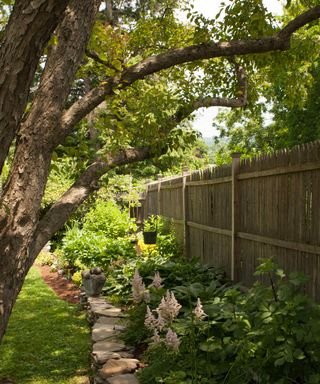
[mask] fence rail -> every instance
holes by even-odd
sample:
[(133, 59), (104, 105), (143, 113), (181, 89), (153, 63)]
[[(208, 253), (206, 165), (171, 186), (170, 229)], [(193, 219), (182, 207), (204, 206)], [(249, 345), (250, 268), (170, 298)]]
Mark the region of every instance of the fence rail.
[(203, 262), (223, 268), (232, 279), (250, 285), (253, 281), (253, 274), (261, 257), (273, 257), (280, 266), (288, 272), (300, 270), (310, 276), (311, 280), (307, 287), (307, 292), (320, 301), (320, 165), (320, 142), (314, 142), (270, 155), (240, 161), (240, 154), (235, 154), (231, 165), (183, 174), (174, 178), (160, 180), (147, 185), (146, 195), (142, 205), (143, 217), (153, 214), (159, 214), (173, 220), (178, 236), (183, 243), (186, 255), (199, 257)]

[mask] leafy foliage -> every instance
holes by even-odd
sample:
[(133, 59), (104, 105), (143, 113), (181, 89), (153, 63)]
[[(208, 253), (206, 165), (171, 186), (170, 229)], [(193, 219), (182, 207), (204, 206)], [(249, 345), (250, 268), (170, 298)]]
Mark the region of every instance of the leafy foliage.
[(67, 261), (72, 266), (82, 265), (88, 267), (100, 266), (106, 271), (111, 260), (119, 258), (128, 258), (134, 254), (134, 248), (128, 235), (130, 231), (134, 230), (135, 226), (129, 218), (127, 212), (121, 212), (114, 202), (110, 201), (97, 200), (97, 201), (84, 218), (82, 222), (82, 229), (77, 223), (66, 232), (61, 249), (63, 259)]
[[(166, 289), (175, 293), (176, 298), (182, 306), (179, 317), (170, 325), (180, 338), (181, 344), (178, 351), (172, 350), (162, 342), (150, 346), (145, 355), (149, 366), (141, 370), (139, 376), (141, 383), (237, 383), (242, 384), (249, 383), (284, 384), (290, 382), (315, 384), (319, 379), (318, 367), (320, 356), (319, 352), (320, 308), (309, 298), (302, 293), (301, 289), (308, 279), (300, 273), (292, 273), (288, 277), (268, 258), (262, 261), (256, 272), (257, 276), (267, 276), (270, 280), (270, 287), (258, 282), (244, 294), (238, 287), (225, 284), (222, 276), (211, 270), (181, 261), (168, 263), (157, 267), (166, 287), (156, 290), (149, 286), (150, 294), (149, 307), (154, 311)], [(146, 308), (146, 303), (131, 307), (129, 324), (125, 338), (131, 342), (142, 343), (150, 342), (151, 331), (142, 326)], [(198, 299), (202, 301), (204, 314), (201, 319), (195, 317), (195, 308)], [(147, 286), (150, 277), (141, 272)]]

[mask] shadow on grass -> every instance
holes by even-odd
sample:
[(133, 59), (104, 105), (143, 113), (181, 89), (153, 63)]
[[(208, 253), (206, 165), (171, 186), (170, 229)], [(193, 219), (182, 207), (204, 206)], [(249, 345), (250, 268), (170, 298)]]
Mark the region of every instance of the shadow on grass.
[(77, 306), (70, 304), (59, 299), (53, 291), (44, 283), (37, 270), (32, 269), (28, 275), (12, 314), (7, 331), (0, 349), (0, 379), (6, 377), (13, 379), (16, 383), (43, 384), (55, 383), (60, 384), (70, 384), (77, 383), (76, 377), (87, 373), (89, 368), (89, 361), (90, 341), (89, 330), (84, 315), (80, 313)]

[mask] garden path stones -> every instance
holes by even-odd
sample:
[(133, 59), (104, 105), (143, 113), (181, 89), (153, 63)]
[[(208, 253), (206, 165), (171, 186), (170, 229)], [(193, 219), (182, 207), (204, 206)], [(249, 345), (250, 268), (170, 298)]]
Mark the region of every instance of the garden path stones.
[(111, 339), (113, 340), (105, 340), (97, 342), (93, 345), (93, 353), (96, 353), (100, 351), (108, 351), (113, 352), (122, 351), (126, 349), (126, 346), (123, 341), (115, 339)]
[(120, 308), (112, 307), (108, 307), (110, 308), (104, 308), (98, 309), (94, 311), (95, 315), (99, 316), (112, 317), (123, 317), (123, 314)]
[(139, 361), (133, 358), (133, 347), (128, 346), (120, 339), (119, 334), (124, 330), (124, 326), (119, 323), (123, 314), (121, 309), (113, 306), (101, 297), (90, 297), (87, 299), (88, 309), (88, 318), (91, 319), (92, 327), (92, 348), (93, 368), (95, 373), (94, 380), (94, 384), (138, 384), (138, 380), (134, 374), (139, 365)]
[(95, 342), (101, 341), (105, 339), (112, 338), (116, 336), (120, 333), (121, 328), (121, 326), (109, 324), (95, 324), (92, 329), (92, 341)]
[(119, 375), (127, 373), (131, 373), (135, 371), (138, 366), (139, 361), (136, 359), (109, 359), (98, 372), (98, 375), (103, 378), (107, 379), (111, 376)]
[(119, 318), (115, 317), (108, 317), (100, 316), (95, 323), (96, 324), (103, 324), (118, 325), (119, 323)]

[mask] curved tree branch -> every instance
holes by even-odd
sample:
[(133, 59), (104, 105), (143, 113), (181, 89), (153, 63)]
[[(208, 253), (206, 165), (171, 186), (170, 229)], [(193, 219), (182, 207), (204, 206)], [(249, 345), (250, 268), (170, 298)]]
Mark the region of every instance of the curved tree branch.
[(87, 199), (90, 194), (98, 188), (98, 182), (100, 177), (112, 169), (118, 166), (129, 164), (141, 161), (153, 157), (153, 152), (150, 146), (140, 148), (131, 148), (120, 151), (115, 155), (109, 155), (106, 160), (99, 160), (90, 165), (80, 176), (76, 182), (62, 196), (50, 209), (40, 221), (35, 234), (35, 238), (30, 255), (35, 257), (51, 237), (68, 219), (83, 202)]
[(231, 57), (237, 55), (243, 55), (276, 51), (283, 51), (290, 48), (290, 39), (292, 34), (297, 30), (310, 22), (320, 18), (320, 6), (316, 6), (288, 23), (281, 31), (274, 36), (264, 37), (260, 39), (236, 40), (216, 43), (212, 42), (180, 48), (170, 50), (166, 52), (146, 58), (139, 63), (125, 69), (120, 75), (107, 79), (106, 82), (95, 88), (89, 92), (81, 99), (74, 103), (65, 113), (62, 120), (63, 129), (66, 133), (88, 113), (104, 101), (105, 97), (112, 95), (115, 88), (124, 88), (139, 80), (143, 79), (147, 76), (159, 71), (176, 65), (194, 61), (219, 57)]
[(211, 97), (199, 98), (195, 100), (189, 105), (187, 107), (183, 107), (178, 110), (173, 117), (173, 121), (177, 124), (186, 118), (192, 113), (196, 110), (203, 108), (207, 108), (215, 106), (218, 107), (222, 107), (237, 108), (245, 106), (247, 102), (247, 79), (246, 74), (244, 68), (237, 63), (232, 61), (235, 67), (238, 80), (239, 89), (237, 98), (231, 98)]

